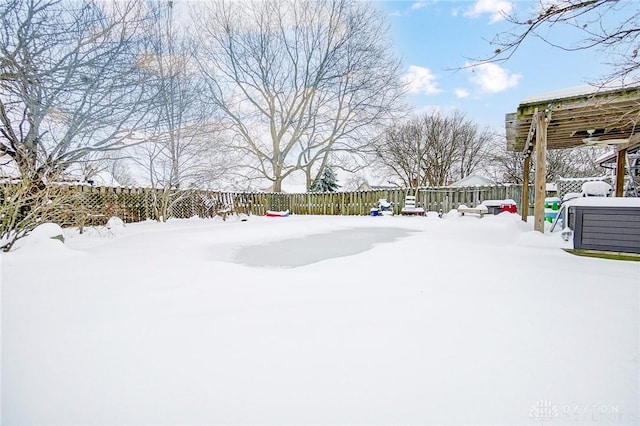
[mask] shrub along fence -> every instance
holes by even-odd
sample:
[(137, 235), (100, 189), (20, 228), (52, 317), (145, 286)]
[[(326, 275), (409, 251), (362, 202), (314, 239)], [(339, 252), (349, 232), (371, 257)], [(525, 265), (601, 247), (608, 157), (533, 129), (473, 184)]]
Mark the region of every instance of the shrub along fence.
[[(371, 208), (376, 206), (379, 199), (384, 198), (391, 202), (395, 213), (399, 214), (407, 195), (416, 195), (417, 206), (429, 211), (439, 211), (448, 212), (462, 204), (473, 206), (490, 199), (513, 199), (520, 205), (522, 185), (506, 185), (463, 187), (433, 187), (405, 189), (394, 189), (328, 193), (301, 193), (297, 194), (277, 193), (224, 192), (193, 190), (173, 190), (169, 192), (146, 188), (98, 187), (83, 185), (68, 185), (66, 189), (67, 195), (56, 220), (61, 225), (76, 226), (104, 224), (110, 216), (118, 216), (126, 222), (135, 222), (150, 219), (160, 219), (159, 215), (161, 200), (169, 198), (168, 217), (180, 218), (225, 216), (232, 214), (264, 215), (267, 210), (288, 211), (293, 214), (308, 215), (369, 215)], [(0, 188), (0, 196), (3, 202), (11, 198), (13, 184), (2, 184)]]

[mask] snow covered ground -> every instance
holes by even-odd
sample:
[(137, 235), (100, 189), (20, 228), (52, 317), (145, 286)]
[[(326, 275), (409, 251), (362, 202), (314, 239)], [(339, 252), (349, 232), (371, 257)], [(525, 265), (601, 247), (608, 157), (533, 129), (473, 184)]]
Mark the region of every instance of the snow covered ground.
[(2, 257), (1, 415), (3, 424), (514, 424), (639, 424), (640, 263), (576, 257), (559, 249), (567, 246), (558, 233), (539, 235), (513, 215), (459, 217), (454, 212), (441, 219), (434, 217), (250, 217), (247, 222), (191, 219), (160, 224), (150, 222), (128, 225), (120, 232), (97, 229), (80, 236), (67, 230), (67, 242), (26, 239), (17, 250)]

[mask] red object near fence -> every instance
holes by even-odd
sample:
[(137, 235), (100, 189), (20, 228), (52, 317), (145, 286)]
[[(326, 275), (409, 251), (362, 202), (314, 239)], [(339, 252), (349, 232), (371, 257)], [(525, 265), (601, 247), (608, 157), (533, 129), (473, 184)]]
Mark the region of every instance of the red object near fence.
[(500, 212), (518, 213), (517, 212), (517, 206), (514, 202), (513, 204), (509, 203), (504, 203), (506, 204), (502, 204), (500, 208)]

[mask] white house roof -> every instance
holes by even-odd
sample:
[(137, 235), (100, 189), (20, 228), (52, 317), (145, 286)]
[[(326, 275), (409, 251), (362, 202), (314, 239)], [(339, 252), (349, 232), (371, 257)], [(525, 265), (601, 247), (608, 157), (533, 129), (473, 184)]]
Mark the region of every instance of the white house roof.
[(492, 180), (482, 176), (476, 174), (472, 174), (458, 181), (453, 183), (448, 186), (489, 186), (495, 184)]

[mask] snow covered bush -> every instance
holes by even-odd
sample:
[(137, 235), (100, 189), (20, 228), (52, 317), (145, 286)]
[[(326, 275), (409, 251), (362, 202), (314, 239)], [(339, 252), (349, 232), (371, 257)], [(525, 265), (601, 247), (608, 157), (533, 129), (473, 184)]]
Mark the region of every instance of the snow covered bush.
[(44, 187), (35, 184), (25, 179), (0, 187), (0, 249), (5, 252), (9, 251), (17, 240), (26, 236), (39, 225), (48, 222), (52, 222), (67, 210), (70, 204), (71, 194), (64, 186), (54, 185), (48, 185)]
[(107, 229), (110, 231), (115, 235), (121, 235), (124, 233), (125, 229), (125, 224), (123, 220), (118, 217), (114, 216), (109, 219), (106, 224)]
[(54, 223), (44, 223), (39, 225), (30, 232), (29, 237), (30, 240), (42, 240), (51, 239), (58, 240), (64, 243), (65, 240), (63, 230), (60, 226)]

